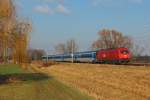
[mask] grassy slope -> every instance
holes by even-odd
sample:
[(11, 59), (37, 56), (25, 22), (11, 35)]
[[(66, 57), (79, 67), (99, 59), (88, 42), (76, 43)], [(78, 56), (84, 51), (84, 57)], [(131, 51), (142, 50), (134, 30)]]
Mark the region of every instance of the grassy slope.
[(101, 65), (83, 64), (62, 64), (58, 65), (54, 65), (48, 68), (42, 70), (56, 77), (65, 83), (70, 84), (89, 94), (94, 97), (98, 100), (150, 100), (150, 67), (141, 67), (131, 66), (113, 65), (115, 66), (109, 65)]
[(48, 77), (43, 74), (36, 73), (31, 72), (33, 73), (26, 72), (20, 69), (19, 66), (13, 65), (0, 65), (0, 75), (3, 76), (10, 74), (15, 76), (23, 78), (23, 80), (18, 82), (11, 83), (5, 84), (0, 84), (0, 92), (1, 90), (0, 96), (0, 100), (89, 100), (89, 97), (86, 95), (82, 94), (78, 91), (63, 84), (51, 77)]
[(8, 74), (19, 73), (23, 73), (24, 72), (20, 67), (19, 69), (19, 65), (12, 65), (14, 64), (10, 65), (8, 64), (6, 65), (0, 65), (0, 75)]

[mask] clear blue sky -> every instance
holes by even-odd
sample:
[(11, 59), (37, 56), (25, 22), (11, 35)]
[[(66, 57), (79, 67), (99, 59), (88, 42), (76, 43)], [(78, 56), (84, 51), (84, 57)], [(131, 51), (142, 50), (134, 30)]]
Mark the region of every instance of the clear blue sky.
[(53, 48), (56, 44), (64, 42), (71, 38), (74, 38), (77, 42), (78, 43), (81, 50), (87, 50), (91, 47), (92, 42), (96, 40), (98, 36), (97, 32), (102, 29), (105, 28), (115, 29), (125, 34), (125, 35), (129, 35), (131, 36), (139, 43), (143, 44), (147, 46), (149, 45), (148, 42), (150, 42), (150, 0), (15, 0), (16, 2), (18, 13), (26, 18), (28, 18), (32, 21), (33, 25), (33, 31), (31, 34), (31, 41), (30, 46), (34, 48), (40, 48), (50, 52), (53, 51)]

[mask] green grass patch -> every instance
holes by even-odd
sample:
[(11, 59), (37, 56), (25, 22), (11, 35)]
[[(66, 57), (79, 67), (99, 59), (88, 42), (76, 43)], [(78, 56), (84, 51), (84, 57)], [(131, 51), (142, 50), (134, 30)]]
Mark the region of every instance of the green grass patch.
[(10, 77), (15, 77), (15, 78), (20, 81), (9, 83), (0, 84), (0, 92), (1, 90), (0, 96), (0, 100), (88, 100), (92, 99), (88, 96), (75, 89), (65, 85), (54, 78), (41, 73), (29, 71), (28, 72), (23, 70), (22, 68), (17, 65), (0, 65), (0, 76), (3, 77), (9, 78)]
[(4, 65), (0, 65), (0, 75), (14, 74), (26, 72), (22, 69), (21, 69), (19, 65), (11, 64), (8, 64)]

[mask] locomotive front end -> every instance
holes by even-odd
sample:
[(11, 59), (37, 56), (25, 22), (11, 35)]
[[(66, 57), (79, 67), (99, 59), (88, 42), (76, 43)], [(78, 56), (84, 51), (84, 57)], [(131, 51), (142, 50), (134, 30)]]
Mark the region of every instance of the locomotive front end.
[(126, 63), (130, 62), (131, 58), (131, 53), (129, 49), (125, 48), (120, 48), (119, 52), (119, 56), (120, 62), (122, 62)]

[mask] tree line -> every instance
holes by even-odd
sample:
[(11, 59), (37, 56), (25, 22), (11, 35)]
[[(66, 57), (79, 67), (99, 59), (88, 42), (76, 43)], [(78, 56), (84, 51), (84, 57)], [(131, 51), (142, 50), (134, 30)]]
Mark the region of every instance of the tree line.
[(13, 0), (0, 0), (0, 61), (4, 63), (7, 63), (11, 61), (11, 62), (16, 63), (27, 63), (28, 59), (27, 51), (28, 47), (29, 39), (28, 37), (30, 32), (31, 32), (32, 28), (31, 22), (17, 16), (16, 8), (14, 4)]
[[(106, 49), (115, 48), (124, 47), (129, 48), (132, 52), (133, 56), (139, 56), (144, 52), (144, 48), (142, 48), (138, 45), (135, 45), (135, 44), (132, 37), (131, 36), (127, 36), (123, 34), (123, 33), (113, 29), (103, 29), (98, 32), (98, 36), (99, 36), (97, 40), (93, 42), (91, 46), (91, 50), (95, 50)], [(78, 45), (74, 39), (70, 39), (72, 40), (69, 40), (65, 43), (60, 43), (55, 46), (55, 50), (57, 54), (72, 53), (72, 49), (74, 53), (75, 52), (79, 50), (79, 46)]]

